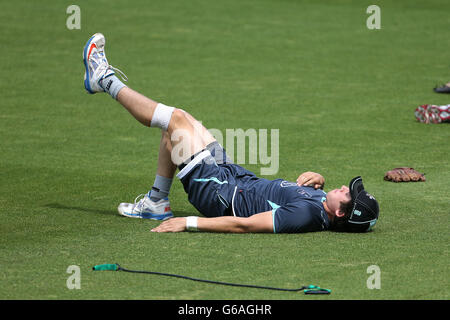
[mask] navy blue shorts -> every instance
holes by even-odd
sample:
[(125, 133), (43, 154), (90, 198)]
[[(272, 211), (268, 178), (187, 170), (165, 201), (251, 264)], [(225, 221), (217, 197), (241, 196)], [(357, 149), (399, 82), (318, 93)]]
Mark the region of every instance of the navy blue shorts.
[(207, 145), (207, 148), (193, 157), (188, 163), (180, 166), (180, 172), (176, 175), (181, 181), (188, 196), (189, 202), (202, 214), (207, 217), (229, 216), (233, 214), (233, 200), (237, 187), (245, 183), (249, 179), (257, 177), (251, 172), (238, 165), (231, 163), (224, 150), (217, 142)]

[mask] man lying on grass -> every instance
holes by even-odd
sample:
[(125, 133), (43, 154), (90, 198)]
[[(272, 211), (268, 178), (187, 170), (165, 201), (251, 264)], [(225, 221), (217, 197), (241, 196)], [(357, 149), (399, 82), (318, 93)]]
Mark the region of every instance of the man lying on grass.
[[(307, 172), (300, 175), (296, 183), (281, 179), (269, 180), (258, 177), (253, 173), (231, 162), (226, 155), (225, 151), (205, 127), (184, 110), (157, 103), (124, 85), (115, 75), (119, 70), (109, 65), (104, 52), (105, 40), (103, 34), (97, 33), (90, 38), (84, 47), (83, 56), (85, 68), (85, 88), (90, 93), (107, 92), (133, 115), (138, 121), (147, 126), (161, 129), (162, 135), (159, 151), (157, 175), (152, 189), (139, 200), (134, 203), (121, 203), (118, 208), (119, 213), (127, 217), (146, 218), (165, 221), (151, 231), (158, 232), (170, 232), (195, 231), (245, 233), (243, 232), (295, 233), (331, 230), (357, 232), (369, 231), (377, 221), (379, 212), (378, 204), (374, 197), (365, 191), (361, 177), (353, 178), (348, 187), (344, 186), (326, 193), (322, 190), (326, 181), (319, 173)], [(176, 175), (181, 181), (188, 196), (189, 202), (205, 217), (173, 217), (168, 198), (171, 183), (177, 168), (181, 171)]]

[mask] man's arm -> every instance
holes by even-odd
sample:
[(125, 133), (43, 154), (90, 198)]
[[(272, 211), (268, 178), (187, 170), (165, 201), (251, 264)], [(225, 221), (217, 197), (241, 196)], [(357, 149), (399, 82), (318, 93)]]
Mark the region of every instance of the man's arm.
[[(243, 217), (226, 216), (210, 218), (198, 217), (197, 226), (199, 231), (210, 232), (237, 233), (273, 233), (273, 224), (272, 211), (265, 211), (267, 212), (258, 213), (247, 218)], [(163, 222), (157, 227), (151, 230), (154, 232), (179, 232), (186, 231), (186, 217), (180, 217), (178, 218), (172, 218)]]

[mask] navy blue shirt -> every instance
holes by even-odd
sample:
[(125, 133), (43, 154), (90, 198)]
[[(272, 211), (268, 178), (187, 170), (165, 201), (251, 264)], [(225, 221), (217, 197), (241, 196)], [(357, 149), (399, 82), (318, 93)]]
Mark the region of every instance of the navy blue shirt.
[(271, 210), (273, 217), (273, 227), (274, 233), (295, 233), (319, 231), (328, 229), (330, 224), (328, 216), (323, 206), (323, 201), (325, 201), (326, 193), (322, 190), (311, 187), (300, 187), (294, 182), (289, 182), (282, 179), (270, 180), (254, 177), (236, 189), (235, 195), (233, 201), (233, 214), (242, 217), (248, 217), (254, 214)]
[(238, 165), (232, 164), (216, 164), (214, 159), (209, 155), (210, 164), (202, 163), (184, 173), (180, 171), (179, 175), (190, 202), (199, 212), (208, 217), (213, 217), (229, 215), (234, 215), (240, 217), (249, 217), (260, 212), (272, 211), (274, 233), (297, 233), (327, 230), (330, 225), (329, 219), (323, 206), (325, 199), (326, 193), (320, 189), (316, 190), (312, 187), (300, 187), (294, 182), (289, 182), (283, 179), (269, 180), (260, 177)]

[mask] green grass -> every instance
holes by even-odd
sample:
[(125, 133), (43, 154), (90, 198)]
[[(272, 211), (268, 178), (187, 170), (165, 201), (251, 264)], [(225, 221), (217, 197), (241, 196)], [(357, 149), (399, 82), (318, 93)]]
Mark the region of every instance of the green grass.
[[(0, 139), (0, 299), (445, 299), (449, 299), (449, 212), (450, 204), (449, 125), (424, 125), (415, 121), (413, 111), (420, 103), (449, 104), (449, 96), (432, 93), (434, 84), (449, 82), (449, 45), (444, 36), (450, 22), (443, 1), (376, 1), (381, 8), (381, 30), (366, 29), (366, 9), (372, 1), (202, 1), (77, 1), (81, 9), (81, 30), (66, 29), (66, 9), (72, 1), (3, 1), (0, 13), (1, 70)], [(380, 218), (373, 233), (364, 234), (340, 234), (329, 232), (292, 235), (254, 234), (216, 234), (202, 233), (154, 234), (149, 231), (157, 222), (122, 218), (116, 212), (117, 205), (147, 191), (153, 182), (160, 136), (157, 130), (143, 127), (107, 95), (86, 95), (83, 86), (82, 48), (91, 34), (102, 31), (107, 37), (107, 53), (110, 63), (126, 71), (130, 86), (156, 100), (188, 110), (209, 128), (280, 129), (280, 169), (276, 176), (294, 180), (303, 171), (311, 170), (324, 174), (327, 190), (346, 184), (353, 176), (363, 175), (365, 186), (380, 202)], [(155, 276), (90, 271), (94, 264), (117, 262), (128, 268), (174, 273), (213, 280), (295, 288), (310, 283), (333, 289), (330, 296), (312, 297), (301, 294), (217, 286)], [(426, 174), (427, 182), (398, 184), (382, 181), (385, 171), (400, 166), (411, 166)], [(177, 216), (196, 215), (179, 182), (174, 183), (171, 193), (171, 205)], [(81, 267), (81, 290), (68, 290), (66, 269), (73, 264)], [(377, 264), (381, 270), (381, 290), (368, 290), (366, 267)], [(259, 165), (248, 165), (249, 169), (259, 172)]]

